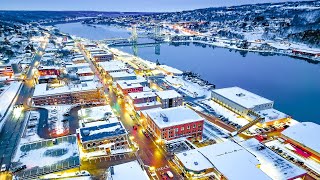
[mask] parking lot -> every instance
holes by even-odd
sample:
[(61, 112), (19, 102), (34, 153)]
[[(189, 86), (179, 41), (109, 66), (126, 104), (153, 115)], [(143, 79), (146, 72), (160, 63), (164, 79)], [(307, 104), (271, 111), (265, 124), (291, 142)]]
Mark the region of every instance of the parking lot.
[(58, 138), (55, 140), (50, 140), (40, 141), (28, 144), (23, 144), (20, 148), (19, 156), (17, 161), (12, 164), (15, 166), (26, 165), (27, 169), (21, 171), (14, 174), (23, 179), (35, 178), (42, 175), (46, 174), (76, 167), (80, 165), (79, 155), (77, 147), (76, 136), (66, 136), (64, 137)]

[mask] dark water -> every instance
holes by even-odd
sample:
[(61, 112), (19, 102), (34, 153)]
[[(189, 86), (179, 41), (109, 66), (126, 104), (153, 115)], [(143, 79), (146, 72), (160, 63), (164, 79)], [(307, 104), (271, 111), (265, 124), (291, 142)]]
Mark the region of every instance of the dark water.
[[(195, 72), (201, 75), (201, 77), (209, 81), (214, 84), (219, 88), (234, 86), (238, 86), (275, 101), (275, 108), (288, 114), (300, 121), (311, 121), (320, 123), (320, 64), (313, 64), (303, 60), (281, 55), (270, 55), (266, 56), (258, 53), (232, 51), (228, 49), (208, 46), (204, 47), (192, 44), (175, 46), (168, 44), (160, 44), (160, 51), (154, 47), (144, 47), (138, 48), (138, 56), (154, 62), (158, 59), (160, 63), (172, 66), (182, 70), (187, 70)], [(93, 39), (109, 38), (119, 34), (129, 34), (124, 30), (113, 34), (114, 28), (109, 28), (99, 29), (78, 24), (70, 24), (58, 25), (63, 32), (77, 35)], [(120, 47), (121, 50), (131, 53), (133, 53), (132, 47)], [(84, 32), (90, 32), (89, 35)]]

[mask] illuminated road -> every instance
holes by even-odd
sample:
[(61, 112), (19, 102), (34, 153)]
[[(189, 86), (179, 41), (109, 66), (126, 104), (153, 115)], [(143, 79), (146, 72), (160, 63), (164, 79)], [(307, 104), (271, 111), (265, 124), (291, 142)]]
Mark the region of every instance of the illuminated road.
[[(9, 168), (11, 164), (11, 160), (14, 154), (19, 142), (22, 135), (25, 124), (25, 112), (21, 112), (20, 115), (14, 115), (14, 113), (12, 113), (8, 116), (6, 121), (1, 132), (0, 133), (0, 153), (1, 155), (0, 164), (6, 164)], [(18, 95), (16, 100), (15, 105), (23, 104), (26, 108), (28, 100), (28, 98), (32, 95), (33, 87), (33, 74), (32, 70), (35, 65), (39, 62), (42, 56), (42, 51), (44, 50), (40, 48), (39, 50), (40, 54), (38, 53), (34, 56), (33, 60), (30, 65), (30, 67), (27, 74), (27, 80), (23, 83), (20, 91)]]
[(162, 148), (158, 147), (151, 137), (147, 137), (141, 132), (141, 128), (139, 125), (137, 130), (133, 130), (133, 125), (138, 124), (133, 120), (132, 120), (126, 108), (126, 104), (122, 98), (117, 98), (112, 89), (112, 87), (104, 83), (103, 79), (97, 70), (94, 66), (91, 60), (87, 58), (84, 52), (82, 52), (86, 59), (89, 63), (92, 69), (103, 84), (105, 89), (105, 93), (107, 93), (110, 99), (110, 104), (116, 113), (120, 118), (125, 127), (128, 131), (134, 138), (133, 141), (137, 143), (139, 147), (138, 155), (146, 166), (153, 167), (155, 168), (156, 172), (160, 179), (160, 173), (165, 172), (169, 170), (174, 173), (175, 179), (182, 179), (180, 173), (179, 174), (173, 166), (173, 164), (166, 155), (166, 154)]

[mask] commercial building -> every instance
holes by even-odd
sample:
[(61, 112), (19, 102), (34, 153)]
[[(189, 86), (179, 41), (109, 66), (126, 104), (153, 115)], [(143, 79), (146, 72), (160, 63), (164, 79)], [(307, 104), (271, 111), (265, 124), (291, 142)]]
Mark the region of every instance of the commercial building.
[(132, 83), (125, 81), (120, 81), (122, 82), (117, 81), (117, 88), (121, 91), (123, 95), (127, 95), (128, 93), (141, 92), (143, 91), (143, 86), (141, 84), (137, 83)]
[(143, 164), (139, 164), (139, 161), (135, 160), (136, 161), (133, 161), (117, 165), (109, 167), (106, 173), (106, 180), (123, 180), (132, 179), (134, 176), (134, 179), (143, 180), (149, 180), (149, 178), (144, 168), (143, 169)]
[(183, 97), (179, 93), (174, 90), (163, 90), (165, 91), (160, 91), (156, 92), (157, 98), (157, 102), (158, 100), (161, 104), (163, 109), (165, 108), (169, 108), (173, 107), (182, 106), (183, 102)]
[(55, 66), (39, 66), (38, 69), (39, 76), (54, 75), (55, 75), (59, 76), (60, 74), (60, 68)]
[(185, 152), (180, 153), (176, 154), (174, 158), (176, 164), (182, 168), (187, 177), (203, 177), (208, 174), (212, 175), (217, 179), (228, 180), (251, 179), (267, 180), (271, 180), (271, 178), (258, 168), (260, 163), (255, 156), (239, 145), (231, 141), (227, 141), (225, 142), (216, 144), (203, 147)]
[(106, 75), (110, 73), (116, 72), (120, 72), (127, 71), (128, 69), (128, 68), (125, 63), (121, 62), (122, 61), (113, 60), (111, 61), (101, 62), (97, 63), (97, 66), (101, 73), (105, 73)]
[(43, 105), (69, 104), (105, 104), (103, 89), (100, 84), (92, 81), (79, 84), (65, 85), (60, 85), (40, 84), (36, 85), (32, 99), (34, 104), (38, 106)]
[(212, 99), (219, 104), (250, 120), (253, 120), (259, 117), (264, 119), (263, 123), (271, 124), (275, 122), (287, 121), (291, 118), (289, 116), (277, 110), (273, 109), (274, 102), (270, 100), (265, 98), (243, 89), (238, 87), (232, 87), (228, 88), (225, 88), (212, 90)]
[(305, 158), (310, 158), (312, 157), (317, 160), (320, 161), (320, 144), (318, 140), (320, 136), (320, 125), (316, 124), (312, 122), (301, 122), (289, 127), (283, 131), (282, 132), (282, 138), (286, 140), (286, 143), (290, 143), (293, 148), (295, 153)]
[(81, 68), (77, 70), (76, 74), (79, 76), (93, 76), (94, 74), (92, 70), (90, 69), (92, 68), (87, 68), (89, 67), (85, 68)]
[(102, 62), (109, 61), (113, 59), (113, 54), (110, 52), (102, 51), (104, 52), (93, 52), (89, 53), (91, 54), (91, 56), (95, 62)]
[(39, 84), (46, 83), (51, 83), (55, 80), (57, 80), (57, 75), (47, 75), (43, 76), (39, 76), (38, 78), (38, 82)]
[(157, 66), (159, 70), (163, 71), (164, 73), (168, 75), (172, 75), (179, 76), (183, 74), (183, 72), (175, 68), (165, 65), (161, 65)]
[(164, 142), (182, 137), (191, 137), (197, 139), (202, 139), (202, 133), (203, 129), (204, 119), (192, 110), (183, 106), (178, 106), (180, 107), (176, 107), (164, 109), (156, 108), (158, 109), (153, 109), (142, 111), (141, 115), (143, 120), (143, 124), (155, 137)]
[(112, 81), (115, 82), (119, 80), (133, 80), (137, 79), (136, 75), (133, 73), (129, 73), (125, 71), (121, 71), (123, 72), (117, 72), (109, 73), (109, 75)]
[(83, 149), (87, 150), (91, 149), (96, 150), (104, 150), (106, 154), (114, 154), (113, 151), (116, 151), (120, 149), (128, 149), (129, 145), (127, 134), (128, 134), (122, 123), (118, 121), (118, 122), (98, 121), (100, 123), (92, 123), (85, 127), (80, 127), (82, 128), (77, 129), (77, 136), (81, 144)]
[(128, 93), (128, 94), (127, 98), (129, 103), (134, 110), (137, 111), (145, 110), (154, 108), (161, 107), (161, 103), (156, 100), (157, 98), (156, 94), (153, 92), (136, 92), (134, 93)]

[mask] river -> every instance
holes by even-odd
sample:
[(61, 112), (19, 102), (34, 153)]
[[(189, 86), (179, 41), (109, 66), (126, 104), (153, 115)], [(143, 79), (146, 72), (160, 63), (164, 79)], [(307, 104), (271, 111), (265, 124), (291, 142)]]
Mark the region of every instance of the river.
[[(194, 45), (195, 44), (183, 45), (161, 44), (160, 48), (150, 47), (138, 47), (137, 54), (141, 57), (147, 60), (154, 61), (159, 60), (160, 63), (175, 67), (181, 70), (186, 70), (195, 72), (201, 75), (201, 77), (216, 85), (217, 88), (237, 86), (253, 92), (271, 100), (275, 101), (275, 108), (292, 116), (299, 121), (311, 121), (320, 124), (320, 64), (313, 64), (303, 60), (281, 55), (262, 55), (258, 53), (231, 50), (224, 48)], [(60, 24), (56, 25), (61, 31), (73, 35), (95, 40), (116, 37), (129, 37), (130, 35), (127, 30), (118, 27), (102, 26), (95, 27), (84, 25), (80, 23), (70, 23), (68, 24)], [(133, 48), (129, 46), (118, 48), (124, 51), (133, 54)]]

